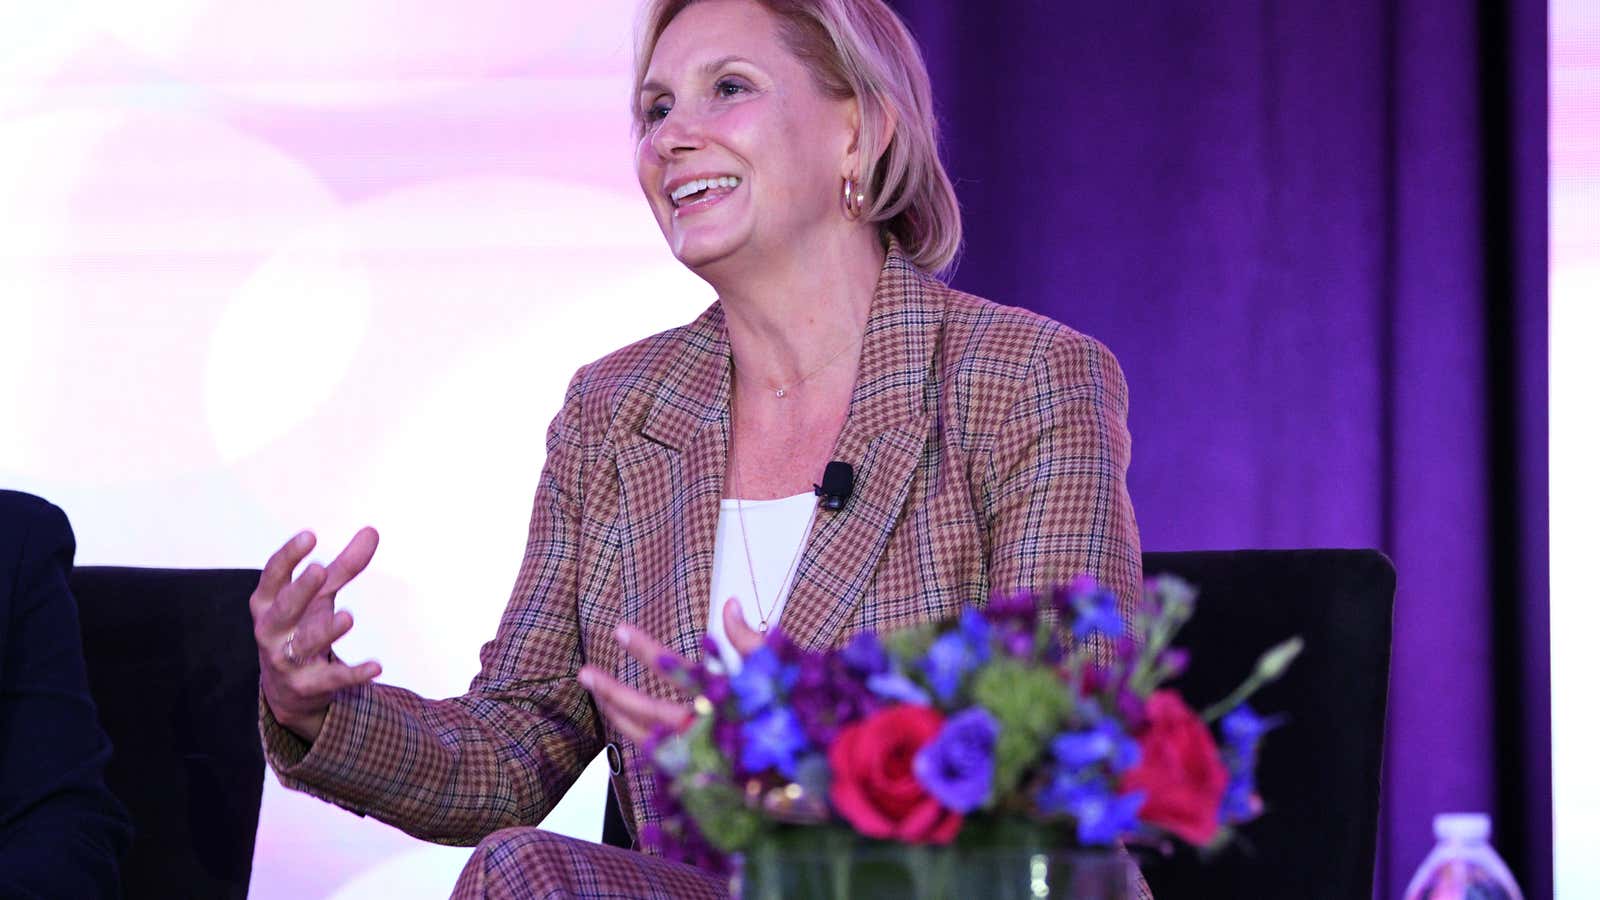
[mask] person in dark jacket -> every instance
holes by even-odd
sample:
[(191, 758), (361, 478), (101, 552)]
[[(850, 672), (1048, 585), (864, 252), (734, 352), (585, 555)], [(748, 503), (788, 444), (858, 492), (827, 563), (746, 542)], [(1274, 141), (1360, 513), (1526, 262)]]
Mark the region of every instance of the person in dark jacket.
[(103, 775), (112, 750), (89, 693), (76, 605), (67, 583), (75, 551), (75, 539), (65, 513), (38, 497), (0, 490), (0, 898), (87, 898), (120, 896), (119, 861), (132, 839), (127, 813), (108, 790)]

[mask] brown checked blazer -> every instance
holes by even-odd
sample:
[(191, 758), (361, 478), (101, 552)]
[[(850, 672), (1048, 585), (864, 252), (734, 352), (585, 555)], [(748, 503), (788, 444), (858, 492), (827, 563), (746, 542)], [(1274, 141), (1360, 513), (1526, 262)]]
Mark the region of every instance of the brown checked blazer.
[[(577, 371), (548, 435), (548, 454), (535, 499), (525, 559), (496, 636), (481, 651), (482, 670), (463, 697), (432, 701), (389, 685), (370, 685), (340, 693), (312, 747), (277, 725), (263, 704), (262, 729), (269, 760), (283, 783), (441, 843), (474, 844), (497, 829), (538, 824), (607, 742), (620, 743), (624, 765), (614, 784), (634, 830), (657, 817), (649, 773), (636, 748), (611, 732), (574, 676), (589, 661), (648, 691), (667, 696), (672, 691), (620, 649), (611, 635), (618, 621), (633, 622), (685, 657), (698, 658), (707, 620), (715, 534), (729, 438), (730, 351), (721, 307), (715, 303), (694, 322), (631, 345)], [(1096, 341), (1042, 316), (959, 293), (918, 270), (892, 245), (873, 300), (850, 410), (834, 456), (855, 466), (855, 491), (842, 510), (819, 513), (780, 624), (800, 644), (834, 646), (855, 633), (950, 617), (963, 603), (982, 602), (993, 592), (1045, 587), (1089, 571), (1116, 590), (1129, 621), (1141, 579), (1139, 539), (1124, 479), (1130, 452), (1125, 381), (1113, 356)]]

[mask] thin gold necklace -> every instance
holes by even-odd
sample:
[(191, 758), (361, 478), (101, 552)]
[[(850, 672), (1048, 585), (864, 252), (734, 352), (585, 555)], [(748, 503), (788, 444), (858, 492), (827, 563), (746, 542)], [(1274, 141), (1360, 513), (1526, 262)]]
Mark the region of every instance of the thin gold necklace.
[[(760, 597), (742, 502), (742, 492), (734, 450), (734, 441), (730, 422), (729, 453), (729, 467), (736, 509), (753, 598), (757, 606), (759, 618), (759, 633), (764, 635), (768, 632), (770, 616)], [(774, 598), (773, 613), (778, 613), (783, 598), (792, 586), (791, 581), (796, 573), (797, 564), (807, 542), (816, 518), (819, 503), (814, 504), (804, 530)]]
[(852, 348), (853, 344), (847, 344), (822, 363), (791, 383), (774, 388), (769, 387), (765, 390), (770, 390), (776, 398), (783, 399), (795, 388), (803, 384), (811, 378), (830, 366)]

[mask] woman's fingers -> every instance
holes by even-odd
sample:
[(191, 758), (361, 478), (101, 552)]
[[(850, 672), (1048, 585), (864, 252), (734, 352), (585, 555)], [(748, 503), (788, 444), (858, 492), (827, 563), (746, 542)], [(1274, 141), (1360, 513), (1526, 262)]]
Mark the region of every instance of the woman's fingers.
[(381, 664), (371, 660), (352, 666), (324, 657), (320, 660), (300, 668), (290, 678), (295, 681), (296, 693), (313, 701), (324, 707), (339, 690), (371, 681), (381, 673)]
[(327, 566), (328, 572), (327, 580), (322, 590), (323, 594), (331, 594), (341, 589), (363, 571), (373, 558), (379, 543), (379, 535), (375, 529), (369, 526), (359, 530), (335, 559)]
[(270, 557), (250, 601), (261, 665), (261, 686), (268, 705), (278, 722), (309, 741), (315, 741), (336, 692), (374, 680), (382, 672), (375, 660), (349, 667), (330, 652), (333, 644), (352, 629), (353, 618), (349, 612), (333, 610), (334, 595), (368, 566), (378, 545), (377, 531), (363, 527), (329, 566), (311, 562), (296, 578), (292, 572), (315, 546), (315, 538), (309, 531), (298, 534)]
[(763, 644), (765, 640), (764, 635), (749, 626), (744, 616), (741, 606), (736, 598), (729, 598), (723, 608), (724, 629), (730, 643), (741, 657), (748, 656)]
[(324, 660), (328, 658), (333, 644), (353, 628), (353, 616), (347, 611), (341, 610), (337, 612), (304, 616), (294, 630), (294, 655), (303, 663), (313, 660)]
[(319, 734), (335, 694), (342, 690), (370, 682), (381, 674), (381, 666), (375, 661), (367, 661), (355, 666), (325, 659), (298, 667), (288, 667), (273, 678), (263, 678), (262, 687), (268, 706), (278, 723), (309, 742), (314, 742)]
[(681, 704), (651, 696), (622, 683), (594, 666), (586, 666), (579, 672), (579, 681), (594, 697), (602, 712), (617, 730), (636, 743), (643, 743), (657, 727), (678, 728), (690, 717), (689, 709)]
[(295, 629), (312, 598), (316, 596), (326, 582), (327, 570), (319, 563), (312, 563), (284, 589), (280, 590), (276, 598), (263, 617), (268, 630), (265, 636), (269, 641), (275, 635), (286, 636)]
[[(623, 622), (615, 628), (615, 635), (620, 645), (636, 659), (656, 674), (671, 682), (676, 683), (676, 672), (684, 667), (684, 662), (681, 657), (666, 648), (647, 633)], [(664, 663), (664, 659), (671, 660)]]
[(252, 614), (258, 621), (290, 580), (297, 565), (314, 548), (316, 541), (314, 534), (308, 531), (302, 531), (294, 536), (274, 553), (263, 568), (257, 587), (250, 599)]

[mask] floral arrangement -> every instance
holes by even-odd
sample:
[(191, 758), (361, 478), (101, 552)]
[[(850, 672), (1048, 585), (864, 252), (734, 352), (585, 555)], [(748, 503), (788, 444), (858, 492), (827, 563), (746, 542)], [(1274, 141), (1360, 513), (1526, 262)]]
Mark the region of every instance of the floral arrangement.
[(643, 837), (671, 858), (727, 872), (730, 857), (797, 825), (902, 845), (945, 845), (997, 823), (1024, 823), (1086, 848), (1177, 840), (1208, 849), (1225, 843), (1233, 827), (1261, 813), (1254, 775), (1262, 737), (1274, 726), (1245, 703), (1253, 691), (1282, 673), (1302, 648), (1297, 637), (1268, 650), (1244, 685), (1198, 714), (1167, 684), (1186, 669), (1187, 654), (1170, 643), (1194, 610), (1195, 590), (1176, 577), (1149, 579), (1131, 633), (1126, 633), (1113, 593), (1085, 577), (1044, 597), (1023, 594), (964, 609), (956, 620), (885, 635), (860, 634), (840, 650), (806, 652), (777, 631), (730, 674), (708, 646), (704, 662), (690, 666), (673, 656), (661, 666), (695, 699), (693, 716), (681, 731), (658, 735), (650, 749), (664, 818)]

